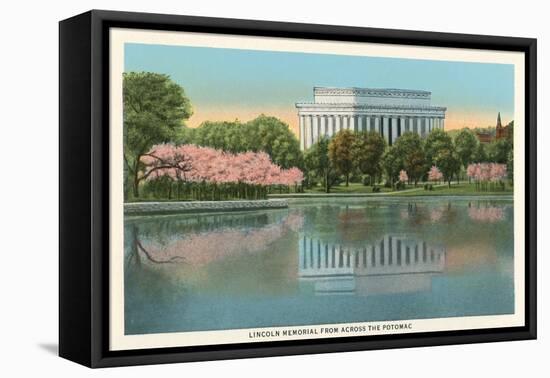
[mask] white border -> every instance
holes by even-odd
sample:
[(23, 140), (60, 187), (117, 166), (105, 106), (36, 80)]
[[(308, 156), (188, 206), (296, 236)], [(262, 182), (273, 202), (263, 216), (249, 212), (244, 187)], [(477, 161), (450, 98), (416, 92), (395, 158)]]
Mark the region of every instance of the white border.
[[(110, 249), (110, 331), (109, 340), (110, 350), (121, 350), (200, 345), (204, 345), (334, 337), (474, 329), (521, 326), (525, 324), (524, 306), (525, 270), (525, 210), (525, 174), (524, 170), (525, 144), (525, 110), (524, 53), (517, 52), (393, 45), (332, 41), (308, 40), (194, 33), (111, 28), (110, 33)], [(514, 64), (515, 95), (514, 104), (514, 230), (514, 263), (515, 313), (510, 315), (460, 317), (386, 322), (353, 323), (354, 326), (365, 326), (367, 331), (323, 335), (322, 328), (347, 326), (351, 324), (316, 325), (297, 327), (275, 327), (248, 329), (132, 335), (124, 335), (124, 289), (123, 258), (124, 250), (123, 179), (122, 74), (124, 70), (124, 43), (133, 43), (204, 47), (352, 55), (454, 61)], [(270, 332), (301, 329), (316, 330), (317, 334), (306, 334), (299, 336), (277, 336), (258, 339), (248, 337), (251, 331)], [(410, 324), (411, 328), (396, 332), (391, 330), (391, 325)], [(381, 325), (380, 330), (368, 330), (368, 326)]]

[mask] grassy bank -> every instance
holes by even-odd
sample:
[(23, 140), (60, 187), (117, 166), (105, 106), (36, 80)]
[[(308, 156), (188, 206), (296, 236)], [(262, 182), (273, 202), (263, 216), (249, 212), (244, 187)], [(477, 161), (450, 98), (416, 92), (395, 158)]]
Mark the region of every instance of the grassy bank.
[(406, 196), (482, 196), (489, 195), (493, 196), (498, 195), (509, 195), (513, 194), (513, 187), (506, 185), (505, 190), (485, 191), (478, 191), (473, 183), (471, 184), (466, 182), (458, 184), (454, 182), (450, 187), (447, 185), (441, 185), (433, 186), (433, 190), (426, 190), (422, 187), (413, 190), (395, 191), (389, 195)]
[[(341, 184), (330, 188), (330, 193), (372, 193), (372, 186), (366, 186), (360, 183), (351, 183), (347, 186), (343, 183)], [(304, 190), (304, 193), (312, 193), (314, 194), (319, 193), (326, 194), (323, 186), (317, 186), (312, 188)], [(382, 186), (378, 186), (380, 187), (380, 192), (392, 192), (392, 188), (386, 188)]]
[(354, 194), (358, 196), (395, 197), (408, 196), (406, 197), (427, 196), (486, 196), (513, 195), (513, 187), (507, 184), (504, 190), (480, 191), (476, 189), (476, 185), (465, 182), (459, 184), (455, 182), (450, 187), (446, 184), (433, 185), (433, 190), (425, 190), (423, 184), (419, 184), (416, 188), (414, 185), (407, 185), (404, 189), (396, 191), (389, 188), (381, 187), (381, 193), (372, 193), (372, 187), (356, 183), (351, 183), (347, 188), (344, 184), (332, 187), (329, 195), (320, 187), (305, 190), (305, 193), (296, 193), (279, 195), (270, 193), (269, 198), (290, 198), (332, 196), (353, 196)]

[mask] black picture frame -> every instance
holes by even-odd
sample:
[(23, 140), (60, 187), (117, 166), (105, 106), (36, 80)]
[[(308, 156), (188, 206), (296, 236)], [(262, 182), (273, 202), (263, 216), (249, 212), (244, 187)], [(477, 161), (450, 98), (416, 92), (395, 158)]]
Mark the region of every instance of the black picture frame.
[[(59, 352), (60, 356), (90, 367), (148, 364), (350, 351), (531, 339), (536, 338), (536, 89), (537, 39), (337, 26), (275, 22), (92, 10), (59, 23), (59, 136), (60, 172), (59, 213)], [(113, 27), (293, 38), (494, 50), (525, 52), (526, 179), (525, 254), (525, 305), (526, 323), (524, 327), (435, 332), (379, 336), (348, 337), (314, 340), (284, 341), (206, 346), (110, 351), (108, 347), (109, 333), (109, 283), (108, 279), (109, 265), (109, 166), (108, 162), (109, 140), (109, 30)]]

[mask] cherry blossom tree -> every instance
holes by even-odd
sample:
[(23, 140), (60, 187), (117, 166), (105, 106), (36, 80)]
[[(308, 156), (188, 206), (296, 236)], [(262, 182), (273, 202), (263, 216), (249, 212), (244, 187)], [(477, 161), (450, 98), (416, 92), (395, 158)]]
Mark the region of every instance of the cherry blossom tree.
[(399, 174), (399, 181), (403, 183), (407, 182), (408, 180), (408, 176), (406, 171), (405, 170), (401, 170)]
[(172, 182), (185, 186), (184, 191), (194, 199), (226, 199), (230, 197), (245, 198), (265, 198), (267, 194), (267, 188), (274, 185), (291, 186), (300, 184), (303, 180), (303, 172), (295, 167), (284, 169), (272, 162), (268, 154), (264, 152), (246, 152), (233, 154), (209, 147), (203, 147), (189, 144), (177, 146), (170, 144), (161, 144), (155, 146), (140, 159), (146, 168), (139, 179), (149, 181), (165, 178)]
[(468, 165), (467, 170), (468, 177), (474, 180), (476, 184), (476, 188), (479, 190), (488, 190), (494, 188), (497, 184), (502, 189), (504, 189), (504, 180), (507, 176), (507, 168), (506, 164), (492, 163), (476, 163)]
[(443, 179), (443, 175), (437, 166), (432, 166), (428, 172), (428, 180), (431, 181), (439, 181)]

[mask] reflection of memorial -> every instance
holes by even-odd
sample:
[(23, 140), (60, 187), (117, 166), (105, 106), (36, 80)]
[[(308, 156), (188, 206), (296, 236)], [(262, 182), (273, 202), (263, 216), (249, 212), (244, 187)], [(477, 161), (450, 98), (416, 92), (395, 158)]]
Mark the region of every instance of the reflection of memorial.
[(320, 240), (301, 235), (299, 249), (299, 277), (301, 281), (313, 282), (315, 294), (320, 295), (368, 295), (426, 291), (431, 290), (431, 280), (433, 276), (443, 271), (445, 267), (445, 248), (434, 246), (410, 237), (395, 235), (387, 235), (378, 242), (359, 248), (347, 248), (338, 244), (326, 243)]

